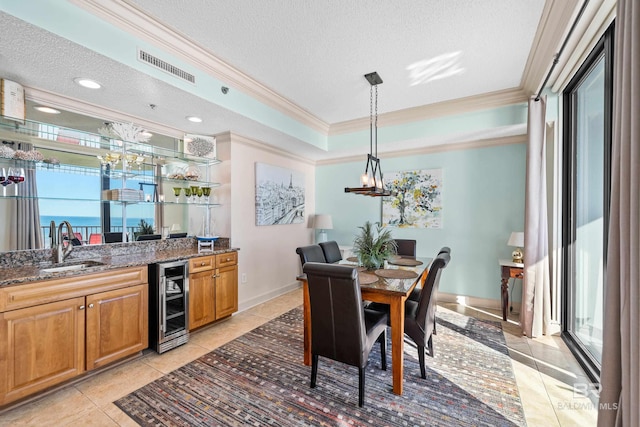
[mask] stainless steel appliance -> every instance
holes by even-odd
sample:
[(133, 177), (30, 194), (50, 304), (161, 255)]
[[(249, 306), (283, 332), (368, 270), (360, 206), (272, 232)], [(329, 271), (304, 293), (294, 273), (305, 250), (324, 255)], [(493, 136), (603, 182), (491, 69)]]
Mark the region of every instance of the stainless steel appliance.
[(188, 260), (174, 262), (151, 264), (149, 268), (149, 279), (150, 287), (149, 296), (150, 300), (149, 309), (150, 316), (149, 321), (149, 345), (160, 354), (187, 342), (189, 337), (188, 312), (189, 281), (188, 276)]

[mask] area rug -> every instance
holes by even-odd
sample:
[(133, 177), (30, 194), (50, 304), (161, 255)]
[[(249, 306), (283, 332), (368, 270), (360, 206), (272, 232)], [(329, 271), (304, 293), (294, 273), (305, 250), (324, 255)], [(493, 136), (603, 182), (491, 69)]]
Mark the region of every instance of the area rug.
[(358, 369), (320, 357), (316, 389), (309, 388), (310, 368), (302, 364), (302, 308), (298, 307), (118, 400), (114, 403), (137, 423), (144, 426), (451, 426), (518, 426), (526, 424), (516, 383), (500, 323), (477, 320), (445, 309), (438, 309), (437, 334), (434, 338), (435, 358), (427, 357), (427, 380), (421, 378), (415, 347), (407, 341), (405, 347), (404, 395), (393, 395), (391, 365), (386, 372), (380, 369), (380, 357), (377, 344), (371, 355), (366, 372), (365, 407), (358, 408)]

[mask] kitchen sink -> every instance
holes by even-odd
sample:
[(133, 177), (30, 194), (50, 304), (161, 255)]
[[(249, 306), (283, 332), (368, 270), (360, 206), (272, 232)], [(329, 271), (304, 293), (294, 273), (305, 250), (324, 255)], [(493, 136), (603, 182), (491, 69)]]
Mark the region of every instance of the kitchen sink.
[(78, 270), (82, 270), (88, 268), (103, 265), (105, 264), (97, 261), (89, 260), (83, 261), (77, 261), (72, 263), (54, 264), (54, 266), (40, 269), (41, 272), (46, 273), (52, 273), (72, 271)]

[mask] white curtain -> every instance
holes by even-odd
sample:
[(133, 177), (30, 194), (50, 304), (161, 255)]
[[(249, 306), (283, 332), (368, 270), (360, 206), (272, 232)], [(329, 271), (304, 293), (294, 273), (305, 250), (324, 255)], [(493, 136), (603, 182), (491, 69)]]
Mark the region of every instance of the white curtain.
[(536, 101), (533, 97), (529, 100), (528, 113), (528, 136), (526, 170), (525, 201), (525, 231), (523, 298), (520, 321), (524, 334), (529, 337), (536, 337), (547, 333), (551, 319), (550, 292), (550, 275), (549, 270), (548, 247), (547, 207), (546, 178), (546, 124), (545, 120), (546, 108), (546, 97), (542, 97)]
[(611, 169), (611, 196), (605, 295), (602, 367), (600, 379), (601, 386), (598, 419), (598, 426), (640, 426), (640, 327), (640, 171), (640, 69), (640, 3), (636, 0), (617, 0), (614, 48), (613, 131)]
[[(17, 163), (16, 167), (24, 167), (24, 181), (17, 184), (11, 184), (7, 191), (15, 191), (17, 196), (10, 204), (10, 237), (9, 242), (11, 248), (16, 250), (41, 249), (43, 244), (40, 227), (40, 219), (36, 178), (36, 171), (34, 162), (24, 162)], [(33, 148), (31, 144), (21, 143), (18, 148), (27, 152)]]

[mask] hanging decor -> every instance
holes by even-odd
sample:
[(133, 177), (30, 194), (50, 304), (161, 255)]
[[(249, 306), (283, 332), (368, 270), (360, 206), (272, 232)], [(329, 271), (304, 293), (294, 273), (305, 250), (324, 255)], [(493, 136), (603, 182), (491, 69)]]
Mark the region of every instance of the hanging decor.
[[(361, 187), (349, 187), (345, 188), (345, 192), (365, 195), (375, 197), (390, 196), (391, 192), (386, 190), (383, 182), (380, 161), (377, 154), (377, 124), (378, 84), (384, 83), (376, 71), (364, 76), (371, 85), (370, 90), (370, 151), (367, 157), (367, 161), (364, 173), (361, 177)], [(374, 100), (373, 96), (375, 86), (375, 116), (374, 113)]]

